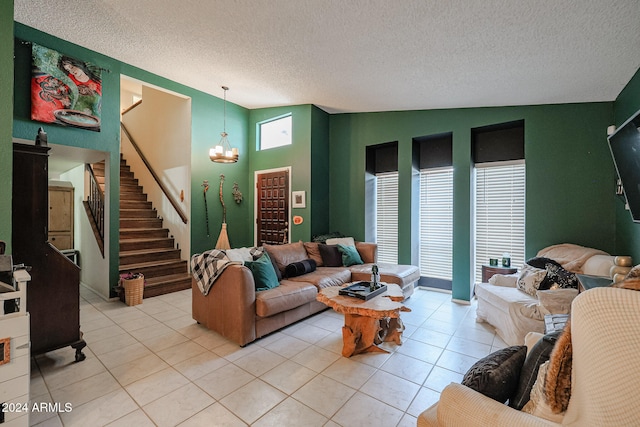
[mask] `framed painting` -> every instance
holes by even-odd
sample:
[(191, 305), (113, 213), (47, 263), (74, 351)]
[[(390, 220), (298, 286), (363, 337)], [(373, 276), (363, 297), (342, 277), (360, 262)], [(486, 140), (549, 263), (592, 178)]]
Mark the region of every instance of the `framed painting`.
[(32, 47), (31, 106), (31, 119), (37, 121), (81, 128), (100, 132), (102, 87), (101, 74), (101, 69), (90, 64), (34, 43)]
[(306, 206), (306, 199), (305, 195), (306, 195), (305, 191), (293, 191), (292, 194), (292, 208), (305, 208)]

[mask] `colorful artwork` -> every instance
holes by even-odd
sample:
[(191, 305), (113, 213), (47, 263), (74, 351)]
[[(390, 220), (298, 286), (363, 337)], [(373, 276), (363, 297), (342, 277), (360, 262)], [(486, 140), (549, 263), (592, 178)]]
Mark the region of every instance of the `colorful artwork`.
[(34, 43), (32, 48), (31, 115), (31, 119), (37, 121), (77, 127), (100, 132), (101, 100), (102, 94), (101, 69), (90, 64), (70, 57)]

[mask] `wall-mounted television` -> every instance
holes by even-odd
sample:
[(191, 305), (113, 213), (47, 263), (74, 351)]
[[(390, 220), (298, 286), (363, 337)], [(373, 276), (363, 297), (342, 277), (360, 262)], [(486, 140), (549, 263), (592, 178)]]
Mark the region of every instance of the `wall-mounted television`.
[(613, 133), (608, 138), (610, 148), (619, 179), (620, 179), (627, 204), (634, 222), (640, 222), (640, 111), (638, 111)]

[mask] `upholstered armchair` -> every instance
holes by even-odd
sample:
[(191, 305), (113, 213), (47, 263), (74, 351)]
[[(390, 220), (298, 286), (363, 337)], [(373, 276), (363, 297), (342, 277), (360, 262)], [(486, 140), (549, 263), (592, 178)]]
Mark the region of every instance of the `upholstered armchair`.
[(572, 303), (571, 324), (573, 354), (571, 392), (569, 404), (560, 424), (509, 407), (460, 384), (451, 383), (442, 391), (439, 402), (433, 405), (419, 416), (417, 425), (421, 427), (436, 426), (565, 426), (591, 426), (602, 425), (619, 426), (638, 425), (640, 418), (640, 406), (637, 392), (640, 381), (640, 292), (626, 289), (608, 288), (595, 288), (580, 294)]

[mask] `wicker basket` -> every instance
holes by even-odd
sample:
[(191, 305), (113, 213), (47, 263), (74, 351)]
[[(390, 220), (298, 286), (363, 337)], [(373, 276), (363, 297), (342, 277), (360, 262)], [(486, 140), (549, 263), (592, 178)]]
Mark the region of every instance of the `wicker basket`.
[(122, 286), (124, 289), (125, 298), (125, 302), (128, 306), (132, 306), (142, 304), (144, 288), (144, 277), (141, 273), (139, 278), (131, 279), (122, 279)]

